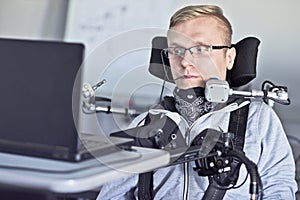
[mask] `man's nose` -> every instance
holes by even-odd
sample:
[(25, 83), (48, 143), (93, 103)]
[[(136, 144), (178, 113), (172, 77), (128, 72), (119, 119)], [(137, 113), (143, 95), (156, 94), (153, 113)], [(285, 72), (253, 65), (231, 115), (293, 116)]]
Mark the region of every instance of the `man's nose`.
[(192, 63), (193, 58), (191, 52), (188, 50), (186, 50), (184, 54), (183, 56), (182, 54), (181, 61), (181, 65), (184, 67), (189, 67), (193, 66), (193, 61)]

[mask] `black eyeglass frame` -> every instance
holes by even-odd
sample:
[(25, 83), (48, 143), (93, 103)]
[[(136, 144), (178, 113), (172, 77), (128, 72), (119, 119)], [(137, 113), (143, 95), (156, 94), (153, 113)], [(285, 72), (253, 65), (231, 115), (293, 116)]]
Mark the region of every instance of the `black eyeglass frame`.
[[(198, 46), (193, 46), (188, 48), (182, 47), (169, 47), (162, 50), (167, 57), (168, 58), (170, 57), (168, 56), (169, 52), (170, 54), (183, 57), (184, 56), (186, 51), (188, 50), (193, 57), (194, 57), (193, 55), (194, 53), (191, 49), (198, 47), (200, 48), (197, 48), (202, 50), (202, 52), (212, 52), (214, 50), (218, 50), (226, 48), (230, 49), (231, 48), (233, 47), (231, 46), (222, 45), (220, 46), (216, 46), (200, 45), (196, 45)], [(177, 53), (179, 54), (174, 53), (170, 53), (172, 51), (168, 50), (171, 48), (177, 48), (183, 50), (183, 53)]]

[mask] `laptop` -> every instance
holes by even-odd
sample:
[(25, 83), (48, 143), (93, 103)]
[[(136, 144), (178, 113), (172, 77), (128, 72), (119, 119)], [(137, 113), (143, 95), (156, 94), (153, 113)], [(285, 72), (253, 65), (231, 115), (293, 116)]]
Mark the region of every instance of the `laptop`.
[(55, 41), (51, 41), (12, 39), (7, 39), (1, 38), (0, 43), (0, 92), (1, 96), (0, 105), (0, 152), (10, 153), (75, 162), (84, 160), (118, 151), (124, 148), (130, 148), (133, 140), (129, 139), (103, 136), (90, 134), (77, 133), (76, 125), (81, 109), (81, 73), (79, 73), (83, 61), (84, 47), (81, 43), (71, 43)]

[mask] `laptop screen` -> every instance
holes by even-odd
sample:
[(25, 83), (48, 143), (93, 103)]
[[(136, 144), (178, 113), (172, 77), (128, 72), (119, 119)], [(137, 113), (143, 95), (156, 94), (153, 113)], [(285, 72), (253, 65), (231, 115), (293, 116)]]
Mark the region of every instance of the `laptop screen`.
[(40, 41), (9, 39), (0, 39), (0, 92), (1, 96), (0, 105), (0, 140), (16, 143), (31, 144), (67, 147), (71, 149), (76, 149), (77, 145), (77, 137), (73, 134), (77, 134), (72, 113), (72, 95), (74, 83), (77, 73), (82, 63), (84, 46), (80, 44), (49, 41)]

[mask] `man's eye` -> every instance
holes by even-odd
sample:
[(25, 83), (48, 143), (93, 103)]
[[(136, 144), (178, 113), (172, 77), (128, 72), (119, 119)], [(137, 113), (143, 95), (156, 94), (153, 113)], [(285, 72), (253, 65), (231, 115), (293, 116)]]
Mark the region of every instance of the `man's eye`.
[(174, 49), (173, 52), (173, 54), (180, 55), (181, 55), (183, 51), (181, 50), (183, 49)]
[(200, 47), (196, 47), (197, 52), (204, 52), (208, 50), (204, 47), (198, 46)]

